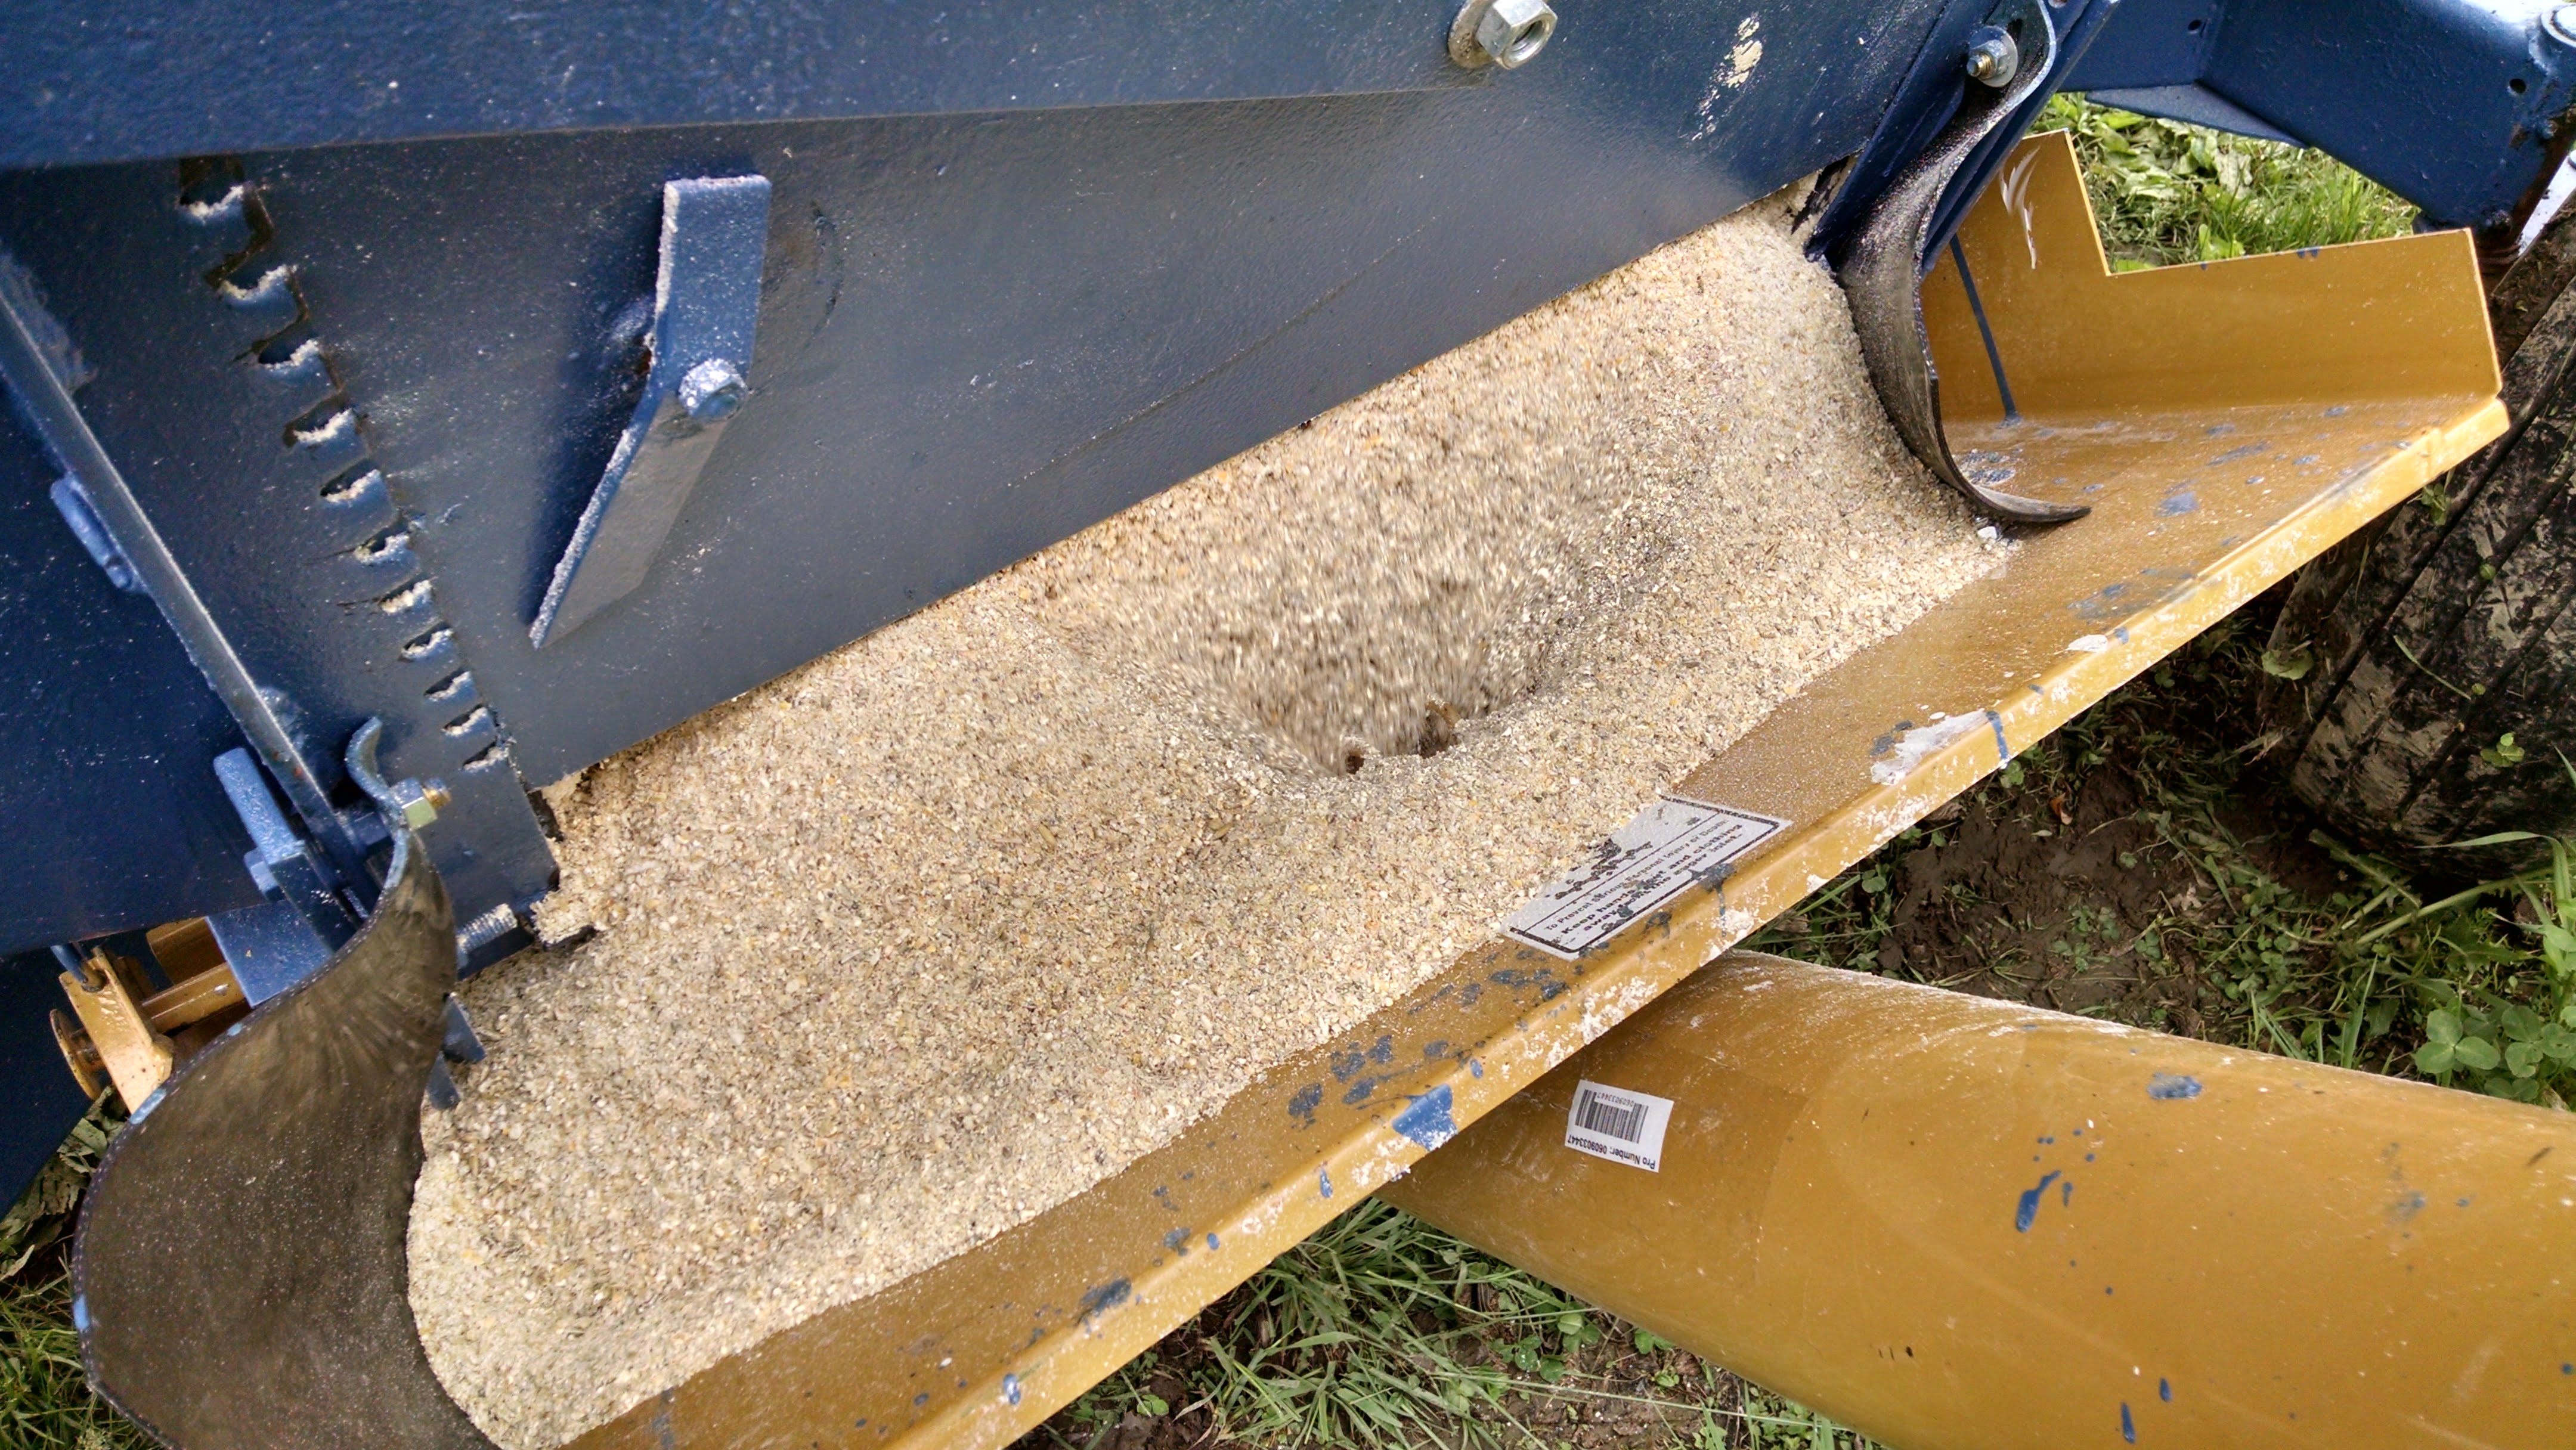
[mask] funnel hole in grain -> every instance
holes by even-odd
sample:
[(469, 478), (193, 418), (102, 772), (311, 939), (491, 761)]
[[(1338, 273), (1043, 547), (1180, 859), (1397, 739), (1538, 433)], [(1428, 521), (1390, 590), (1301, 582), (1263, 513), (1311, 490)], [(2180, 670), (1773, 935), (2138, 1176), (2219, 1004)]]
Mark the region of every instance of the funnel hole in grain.
[(1068, 1201), (1210, 1116), (1288, 1058), (1358, 1028), (1492, 938), (1499, 921), (1794, 692), (1999, 564), (2007, 552), (1906, 456), (1871, 393), (1838, 288), (1801, 248), (1776, 200), (1682, 239), (890, 627), (545, 791), (562, 831), (563, 886), (537, 913), (549, 943), (462, 986), (491, 1055), (462, 1073), (462, 1105), (428, 1120), (410, 1239), (412, 1304), (434, 1368), (504, 1450), (548, 1448), (833, 1305), (878, 1292)]

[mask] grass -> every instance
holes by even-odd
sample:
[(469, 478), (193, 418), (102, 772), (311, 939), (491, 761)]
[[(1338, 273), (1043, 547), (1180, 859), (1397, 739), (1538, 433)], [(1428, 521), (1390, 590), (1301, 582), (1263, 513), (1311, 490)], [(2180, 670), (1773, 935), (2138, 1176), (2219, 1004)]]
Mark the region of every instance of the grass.
[(1382, 1203), (1369, 1202), (1335, 1221), (1050, 1421), (1026, 1443), (1075, 1450), (1104, 1446), (1305, 1445), (1411, 1447), (1676, 1445), (1701, 1450), (1858, 1445), (1857, 1438), (1814, 1412), (1750, 1386), (1644, 1330), (1633, 1328)]
[[(1789, 956), (2026, 1000), (2315, 1060), (2418, 1076), (2555, 1106), (2576, 1095), (2576, 865), (2563, 845), (2537, 870), (2456, 890), (2428, 885), (2274, 805), (2252, 700), (2267, 621), (2258, 609), (2221, 626), (2019, 759), (1999, 776), (1845, 873), (1751, 943)], [(1366, 1202), (1297, 1247), (1031, 1434), (1027, 1444), (1059, 1450), (1209, 1450), (1221, 1446), (1685, 1447), (1689, 1450), (1864, 1450), (1861, 1437), (1380, 1204)], [(2072, 130), (2115, 266), (2161, 265), (2395, 234), (2412, 224), (2411, 208), (2316, 153), (2218, 135), (2059, 98), (2040, 124)], [(94, 1113), (0, 1228), (0, 1449), (126, 1450), (145, 1441), (88, 1396), (69, 1323), (62, 1234), (111, 1119)]]
[(2043, 110), (2038, 129), (2067, 129), (2073, 137), (2104, 243), (2116, 270), (2204, 261), (2405, 234), (2414, 224), (2416, 208), (2318, 151), (2222, 133), (2091, 104), (2075, 96), (2058, 96)]
[(83, 1376), (77, 1337), (71, 1326), (67, 1252), (73, 1217), (90, 1172), (116, 1124), (103, 1100), (76, 1126), (56, 1156), (0, 1222), (0, 1450), (141, 1450), (150, 1442), (91, 1396)]

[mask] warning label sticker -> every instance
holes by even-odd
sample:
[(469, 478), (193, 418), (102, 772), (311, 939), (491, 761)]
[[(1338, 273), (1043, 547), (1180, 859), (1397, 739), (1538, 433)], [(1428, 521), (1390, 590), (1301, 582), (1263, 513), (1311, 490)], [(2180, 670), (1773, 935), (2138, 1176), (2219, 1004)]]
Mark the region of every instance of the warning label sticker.
[(1632, 922), (1669, 904), (1694, 884), (1716, 884), (1736, 862), (1786, 828), (1786, 820), (1669, 795), (1654, 802), (1594, 850), (1591, 859), (1564, 876), (1503, 923), (1509, 936), (1569, 960), (1609, 939)]
[(1569, 1115), (1564, 1145), (1582, 1152), (1659, 1173), (1660, 1157), (1674, 1104), (1671, 1099), (1584, 1081), (1580, 1081)]

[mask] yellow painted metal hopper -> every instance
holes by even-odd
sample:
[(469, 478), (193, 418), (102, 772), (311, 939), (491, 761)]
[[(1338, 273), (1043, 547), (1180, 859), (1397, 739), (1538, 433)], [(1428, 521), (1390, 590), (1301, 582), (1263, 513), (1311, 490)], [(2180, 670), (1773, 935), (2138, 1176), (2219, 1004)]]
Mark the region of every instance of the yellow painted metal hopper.
[[(1839, 667), (1669, 791), (1693, 813), (1713, 807), (1787, 823), (1774, 833), (1629, 877), (1634, 920), (1596, 910), (1608, 938), (1571, 956), (1499, 936), (1358, 1029), (1273, 1071), (1176, 1141), (1079, 1197), (901, 1284), (822, 1314), (711, 1368), (578, 1441), (593, 1450), (744, 1444), (1004, 1445), (1343, 1209), (1378, 1189), (1863, 855), (2497, 435), (2505, 424), (2473, 246), (2460, 232), (2114, 276), (2104, 262), (2068, 142), (2055, 135), (2025, 142), (1924, 289), (1949, 438), (1963, 461), (2034, 497), (2092, 505), (2088, 518), (2029, 538), (2006, 566)], [(1630, 842), (1669, 843), (1671, 808), (1640, 801), (1648, 815)]]

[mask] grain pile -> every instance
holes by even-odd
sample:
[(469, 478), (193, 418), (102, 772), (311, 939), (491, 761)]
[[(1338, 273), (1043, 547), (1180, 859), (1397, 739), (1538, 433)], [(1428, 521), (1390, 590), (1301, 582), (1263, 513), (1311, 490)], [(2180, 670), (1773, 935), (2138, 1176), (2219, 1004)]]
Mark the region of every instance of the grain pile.
[(484, 973), (465, 993), (492, 1050), (455, 1113), (433, 1117), (412, 1234), (413, 1299), (434, 1364), (462, 1404), (505, 1447), (549, 1446), (773, 1331), (965, 1250), (1159, 1146), (1274, 1062), (1353, 1024), (1450, 962), (1592, 843), (1814, 675), (1989, 569), (2001, 550), (1906, 458), (1867, 387), (1839, 290), (1799, 253), (1777, 200), (1710, 227), (946, 601), (598, 767), (557, 791), (564, 882), (541, 921), (549, 940), (597, 936)]

